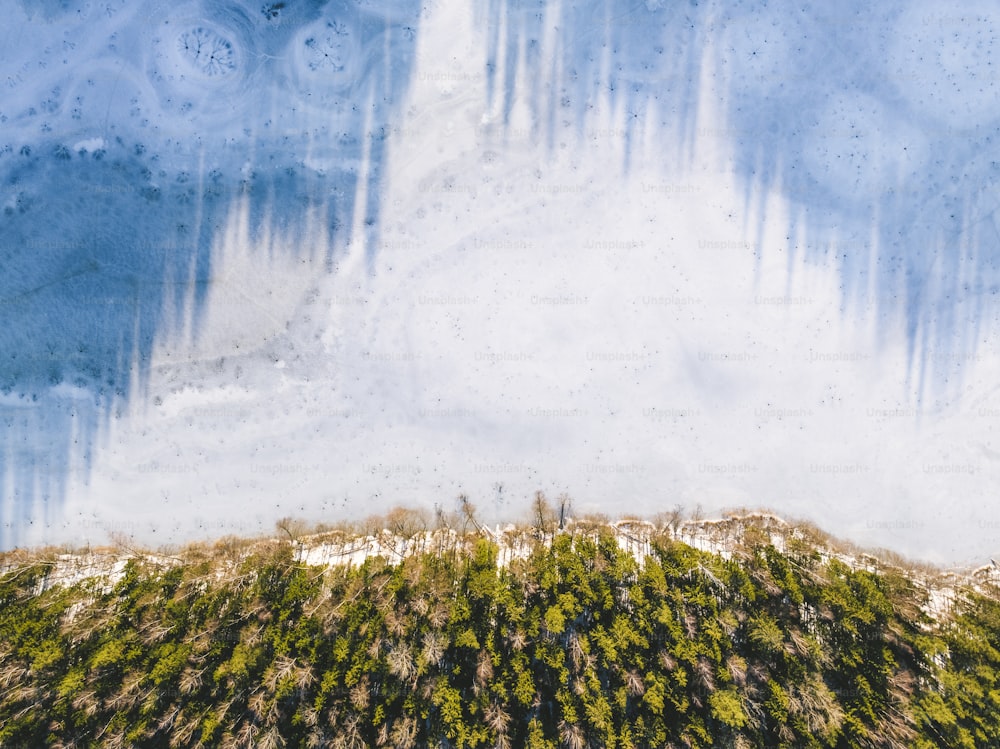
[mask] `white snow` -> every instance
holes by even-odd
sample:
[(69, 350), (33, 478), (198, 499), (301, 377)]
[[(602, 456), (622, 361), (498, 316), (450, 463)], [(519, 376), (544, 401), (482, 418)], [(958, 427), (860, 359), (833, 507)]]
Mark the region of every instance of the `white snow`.
[(88, 139), (79, 141), (73, 144), (72, 148), (74, 152), (87, 151), (97, 151), (105, 147), (106, 143), (104, 139), (99, 137), (95, 137)]
[[(37, 508), (21, 543), (102, 542), (114, 530), (150, 544), (268, 531), (282, 515), (319, 520), (369, 515), (395, 505), (448, 503), (465, 491), (493, 523), (521, 516), (533, 491), (569, 492), (580, 511), (651, 513), (679, 504), (711, 510), (760, 505), (812, 520), (832, 534), (936, 562), (983, 560), (995, 548), (1000, 364), (993, 317), (977, 319), (978, 346), (954, 387), (916, 404), (930, 390), (912, 372), (904, 322), (878, 327), (884, 311), (873, 297), (844, 310), (838, 264), (804, 259), (786, 232), (797, 208), (780, 187), (746, 193), (729, 151), (724, 107), (705, 72), (694, 148), (684, 164), (663, 159), (680, 134), (658, 124), (654, 105), (639, 124), (626, 165), (625, 131), (630, 114), (609, 92), (588, 102), (588, 120), (539, 122), (526, 93), (551, 81), (528, 81), (521, 67), (508, 123), (487, 90), (483, 53), (486, 32), (464, 0), (438, 0), (420, 18), (411, 83), (394, 122), (355, 121), (348, 105), (358, 73), (386, 40), (363, 40), (350, 13), (343, 34), (320, 19), (293, 33), (295, 55), (308, 55), (307, 37), (325, 45), (326, 73), (293, 55), (281, 60), (278, 82), (261, 80), (264, 51), (231, 9), (203, 26), (198, 3), (157, 7), (131, 55), (137, 64), (116, 69), (92, 39), (95, 26), (110, 35), (134, 21), (135, 8), (90, 4), (64, 16), (58, 38), (76, 46), (64, 54), (89, 66), (72, 78), (56, 54), (41, 68), (32, 49), (54, 32), (11, 4), (25, 41), (0, 31), (7, 82), (3, 112), (23, 111), (37, 93), (57, 85), (96, 92), (81, 105), (176, 139), (161, 161), (254, 164), (243, 151), (241, 93), (260, 86), (287, 87), (297, 99), (295, 112), (275, 106), (267, 137), (289, 133), (300, 162), (317, 170), (370, 169), (371, 137), (357, 156), (331, 146), (339, 129), (385, 127), (387, 156), (381, 167), (379, 231), (366, 230), (365, 195), (354, 206), (352, 242), (325, 268), (330, 227), (310, 213), (301, 236), (277, 224), (254, 237), (249, 205), (235, 195), (216, 234), (205, 307), (196, 316), (191, 298), (166, 297), (177, 326), (157, 338), (147, 384), (101, 431), (92, 451), (79, 446), (66, 473), (65, 504), (54, 517)], [(847, 95), (824, 105), (822, 123), (853, 120), (862, 140), (885, 130), (912, 149), (854, 161), (853, 140), (822, 142), (805, 166), (850, 199), (859, 184), (867, 190), (932, 158), (920, 130), (892, 123), (878, 102)], [(982, 123), (989, 105), (944, 84), (923, 91), (915, 82), (901, 94), (965, 127)], [(28, 444), (47, 443), (39, 423), (80, 406), (66, 384), (34, 404), (1, 393), (2, 402), (21, 412)], [(168, 43), (164, 28), (177, 22), (201, 29), (220, 50), (235, 45), (217, 66)], [(786, 42), (761, 51), (760, 87), (794, 62)], [(534, 54), (556, 62), (560, 42), (549, 18)], [(72, 150), (97, 151), (114, 137), (111, 126), (102, 136), (81, 132)], [(5, 138), (35, 137), (36, 121), (11, 116)], [(947, 64), (957, 65), (946, 34), (921, 27)], [(365, 0), (364, 9), (407, 15), (400, 4)], [(74, 133), (69, 109), (53, 114), (53, 127)], [(710, 537), (693, 533), (684, 540), (706, 550), (720, 548)], [(970, 50), (976, 78), (987, 74), (988, 59)], [(313, 550), (320, 561), (369, 551)], [(898, 22), (905, 31), (928, 6), (905, 12)], [(901, 36), (898, 58), (918, 63)], [(768, 207), (761, 227), (750, 220), (759, 206)]]
[[(262, 545), (293, 543), (295, 562), (315, 567), (357, 567), (374, 558), (381, 558), (394, 565), (415, 554), (441, 553), (468, 548), (475, 538), (485, 536), (497, 545), (497, 566), (502, 569), (521, 559), (527, 559), (539, 543), (550, 545), (558, 534), (569, 533), (576, 542), (584, 538), (598, 539), (600, 530), (592, 523), (580, 523), (570, 518), (566, 530), (540, 533), (535, 529), (510, 525), (493, 529), (483, 525), (479, 534), (461, 535), (451, 528), (404, 536), (386, 529), (369, 536), (328, 533), (299, 537), (292, 541), (268, 539), (244, 546), (241, 559)], [(780, 551), (785, 552), (787, 538), (802, 534), (800, 529), (769, 513), (747, 513), (717, 518), (685, 521), (677, 527), (666, 527), (666, 537), (708, 553), (730, 559), (739, 547), (747, 530), (754, 528), (769, 532), (769, 542)], [(184, 551), (177, 556), (105, 550), (58, 554), (50, 563), (50, 569), (36, 587), (36, 595), (54, 586), (70, 586), (89, 581), (96, 584), (95, 591), (108, 592), (123, 576), (127, 563), (133, 559), (166, 569), (182, 562)], [(995, 565), (989, 565), (970, 571), (926, 573), (909, 569), (910, 579), (928, 594), (923, 611), (938, 623), (949, 616), (962, 590), (996, 590), (1000, 577)], [(603, 529), (611, 531), (619, 548), (632, 556), (641, 567), (654, 552), (653, 540), (664, 538), (654, 523), (637, 520), (623, 520), (611, 523)], [(850, 568), (878, 572), (886, 566), (877, 558), (864, 553), (847, 553), (824, 547), (821, 543), (816, 549), (824, 563), (835, 557)], [(222, 579), (228, 571), (226, 564), (216, 567), (216, 579)], [(18, 568), (15, 561), (0, 568), (0, 574)], [(815, 617), (815, 613), (804, 605), (801, 610), (805, 618)], [(699, 567), (707, 576), (712, 573), (699, 563)]]

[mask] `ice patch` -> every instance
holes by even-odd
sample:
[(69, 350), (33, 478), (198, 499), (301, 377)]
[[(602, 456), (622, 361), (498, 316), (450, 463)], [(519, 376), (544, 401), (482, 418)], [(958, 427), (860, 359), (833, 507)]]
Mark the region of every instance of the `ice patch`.
[(924, 165), (927, 141), (917, 128), (912, 127), (897, 113), (892, 113), (876, 98), (853, 92), (841, 92), (828, 99), (807, 130), (803, 147), (803, 160), (813, 176), (830, 191), (844, 198), (868, 202), (881, 197), (917, 178), (918, 170)]
[(990, 2), (971, 2), (953, 6), (932, 2), (915, 2), (907, 5), (892, 33), (885, 60), (887, 75), (913, 108), (922, 114), (957, 128), (970, 129), (995, 123), (1000, 116), (1000, 8)]
[(216, 30), (202, 26), (195, 26), (181, 33), (177, 40), (179, 50), (184, 58), (190, 65), (194, 73), (210, 78), (219, 76), (224, 77), (232, 74), (237, 68), (237, 53), (232, 42)]

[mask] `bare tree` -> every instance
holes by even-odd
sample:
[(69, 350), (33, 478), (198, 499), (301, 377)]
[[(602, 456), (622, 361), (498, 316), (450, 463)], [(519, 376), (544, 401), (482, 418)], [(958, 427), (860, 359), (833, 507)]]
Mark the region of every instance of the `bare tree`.
[(463, 533), (467, 532), (470, 525), (480, 532), (482, 531), (482, 527), (476, 518), (476, 510), (475, 505), (471, 502), (466, 494), (462, 493), (458, 498), (460, 514), (463, 520)]
[(568, 723), (564, 720), (559, 722), (559, 734), (562, 745), (568, 749), (583, 749), (586, 745), (586, 737), (582, 728), (578, 725), (574, 723)]
[(533, 527), (542, 535), (548, 534), (554, 529), (556, 521), (556, 516), (554, 510), (542, 491), (537, 491), (533, 500), (531, 512)]
[(677, 504), (670, 510), (656, 514), (655, 523), (660, 530), (673, 534), (677, 532), (684, 520), (685, 511), (681, 505)]
[(387, 527), (392, 533), (405, 539), (409, 539), (427, 530), (428, 526), (428, 519), (425, 512), (419, 509), (413, 509), (397, 507), (389, 511), (385, 518)]
[(289, 539), (293, 544), (299, 541), (300, 538), (307, 533), (308, 528), (307, 524), (304, 520), (288, 517), (284, 517), (277, 521), (276, 526), (276, 530), (287, 535)]

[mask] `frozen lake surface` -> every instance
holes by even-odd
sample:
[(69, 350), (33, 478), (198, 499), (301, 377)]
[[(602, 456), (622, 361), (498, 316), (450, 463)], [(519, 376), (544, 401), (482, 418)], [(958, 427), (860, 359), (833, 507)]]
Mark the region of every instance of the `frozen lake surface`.
[(938, 562), (980, 561), (997, 552), (1000, 395), (997, 335), (1000, 79), (997, 75), (1000, 11), (988, 3), (797, 4), (567, 0), (124, 3), (0, 2), (0, 390), (0, 548), (47, 542), (98, 543), (118, 532), (152, 544), (271, 529), (283, 515), (318, 520), (363, 516), (399, 504), (449, 506), (465, 491), (490, 521), (521, 516), (533, 491), (569, 492), (579, 511), (651, 513), (680, 504), (712, 513), (735, 506), (766, 506), (855, 541)]

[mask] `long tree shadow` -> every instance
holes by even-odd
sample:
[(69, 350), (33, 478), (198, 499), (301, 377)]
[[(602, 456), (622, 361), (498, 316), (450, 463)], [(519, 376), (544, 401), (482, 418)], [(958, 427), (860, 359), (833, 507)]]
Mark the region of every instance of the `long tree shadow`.
[[(625, 120), (616, 136), (623, 138), (626, 169), (640, 123), (652, 124), (663, 143), (664, 169), (682, 168), (690, 157), (695, 134), (722, 139), (731, 153), (734, 173), (746, 192), (748, 232), (759, 232), (767, 216), (750, 195), (772, 189), (785, 197), (791, 209), (787, 232), (789, 269), (796, 258), (835, 265), (841, 275), (842, 313), (873, 314), (883, 335), (891, 335), (902, 320), (909, 357), (907, 386), (920, 402), (955, 385), (967, 363), (975, 361), (986, 323), (994, 321), (1000, 287), (997, 180), (1000, 173), (1000, 85), (995, 48), (1000, 35), (1000, 9), (980, 1), (947, 11), (930, 2), (875, 4), (774, 3), (670, 2), (663, 0), (492, 0), (478, 19), (487, 44), (485, 65), (492, 99), (508, 119), (516, 98), (530, 103), (540, 137), (550, 135), (560, 118), (584, 134), (594, 102), (605, 95)], [(707, 128), (697, 124), (698, 97), (717, 96), (724, 120)], [(554, 55), (541, 54), (547, 33), (555, 39)]]
[[(652, 11), (644, 1), (607, 2), (602, 0), (557, 3), (546, 0), (492, 0), (479, 11), (479, 22), (486, 36), (487, 95), (498, 104), (507, 125), (517, 96), (524, 98), (532, 105), (537, 133), (552, 145), (560, 123), (569, 121), (584, 136), (588, 114), (600, 97), (607, 96), (613, 106), (628, 113), (618, 136), (626, 140), (626, 160), (632, 154), (631, 143), (647, 111), (654, 107), (662, 125), (673, 130), (672, 156), (682, 156), (690, 147), (693, 137), (706, 35), (710, 32), (710, 11), (696, 3), (659, 3), (665, 6)], [(554, 54), (543, 60), (543, 42), (548, 28), (556, 29)], [(516, 91), (518, 76), (525, 67), (527, 91)]]
[(130, 9), (81, 3), (6, 4), (4, 16), (17, 20), (22, 37), (0, 51), (0, 69), (7, 78), (8, 98), (0, 104), (0, 206), (0, 547), (15, 545), (31, 525), (59, 515), (69, 478), (87, 479), (93, 445), (115, 413), (141, 394), (157, 342), (180, 332), (198, 336), (211, 286), (220, 237), (235, 205), (245, 206), (250, 239), (279, 232), (293, 252), (324, 259), (327, 269), (350, 240), (355, 214), (361, 214), (371, 248), (380, 223), (379, 193), (388, 133), (411, 77), (420, 10), (418, 1), (344, 3), (302, 2), (236, 4), (205, 1), (166, 7), (146, 5)]

